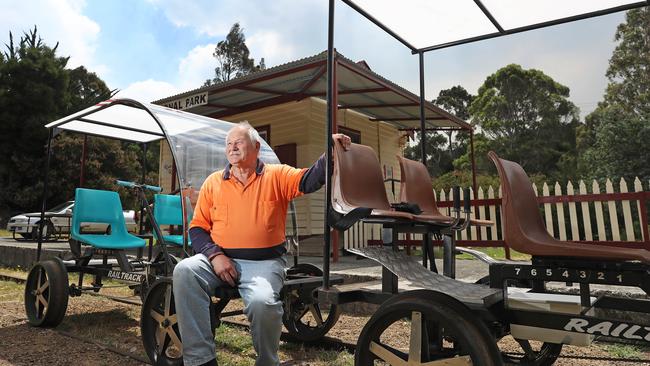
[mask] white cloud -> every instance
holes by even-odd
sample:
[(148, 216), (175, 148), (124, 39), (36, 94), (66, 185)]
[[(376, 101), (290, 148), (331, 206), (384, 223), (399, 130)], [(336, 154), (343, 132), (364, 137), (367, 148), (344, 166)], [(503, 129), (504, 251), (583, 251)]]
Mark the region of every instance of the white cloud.
[(201, 46), (197, 46), (188, 52), (188, 54), (179, 62), (178, 71), (178, 88), (190, 90), (201, 86), (208, 77), (213, 77), (216, 60), (212, 55), (217, 44), (208, 44)]
[(292, 60), (294, 60), (299, 57), (296, 53), (292, 44), (279, 33), (274, 31), (261, 31), (252, 35), (246, 42), (252, 57), (255, 58), (257, 64), (263, 56), (266, 65), (277, 65)]
[[(0, 22), (3, 26), (3, 31), (12, 31), (16, 43), (19, 39), (23, 32), (27, 32), (36, 25), (38, 29), (38, 34), (42, 37), (46, 44), (52, 47), (59, 41), (58, 56), (70, 56), (68, 67), (72, 68), (82, 65), (101, 75), (109, 71), (108, 67), (95, 60), (95, 50), (97, 46), (97, 39), (100, 32), (100, 26), (94, 21), (82, 14), (85, 4), (84, 0), (56, 0), (30, 1), (11, 0), (3, 2), (0, 12)], [(0, 39), (8, 39), (8, 34), (3, 34)]]
[(180, 60), (178, 66), (178, 72), (175, 78), (175, 83), (151, 79), (132, 83), (119, 93), (116, 97), (131, 98), (146, 102), (149, 102), (176, 94), (188, 91), (202, 86), (206, 79), (214, 74), (215, 61), (212, 55), (216, 44), (209, 44), (194, 47), (187, 55)]
[(149, 102), (183, 92), (176, 86), (167, 82), (149, 79), (147, 80), (134, 82), (116, 95), (117, 98), (130, 98), (145, 102)]

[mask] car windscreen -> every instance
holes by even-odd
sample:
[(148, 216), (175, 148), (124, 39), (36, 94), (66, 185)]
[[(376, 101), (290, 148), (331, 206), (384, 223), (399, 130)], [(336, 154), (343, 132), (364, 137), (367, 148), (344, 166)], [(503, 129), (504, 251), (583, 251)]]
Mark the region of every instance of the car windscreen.
[(72, 201), (67, 201), (63, 203), (55, 206), (53, 207), (48, 210), (50, 212), (58, 212), (63, 210), (69, 206), (74, 202)]

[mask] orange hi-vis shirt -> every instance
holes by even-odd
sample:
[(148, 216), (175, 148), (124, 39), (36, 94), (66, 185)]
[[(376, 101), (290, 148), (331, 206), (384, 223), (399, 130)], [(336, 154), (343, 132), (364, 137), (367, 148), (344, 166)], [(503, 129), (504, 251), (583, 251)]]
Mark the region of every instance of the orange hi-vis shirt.
[(265, 164), (258, 162), (256, 173), (252, 175), (245, 186), (230, 174), (229, 166), (210, 175), (201, 187), (190, 228), (199, 227), (208, 232), (214, 243), (224, 249), (256, 249), (269, 248), (282, 244), (285, 240), (285, 230), (288, 205), (291, 200), (303, 194), (299, 189), (300, 180), (308, 169), (299, 169), (279, 164)]

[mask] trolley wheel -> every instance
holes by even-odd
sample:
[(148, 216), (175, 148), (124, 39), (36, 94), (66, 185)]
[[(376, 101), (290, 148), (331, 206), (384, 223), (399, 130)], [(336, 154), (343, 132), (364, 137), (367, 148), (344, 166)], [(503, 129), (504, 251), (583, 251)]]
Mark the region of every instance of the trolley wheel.
[(531, 344), (529, 340), (516, 339), (523, 351), (523, 355), (519, 354), (506, 353), (502, 353), (503, 359), (507, 364), (535, 366), (548, 366), (553, 365), (559, 356), (562, 350), (563, 344), (546, 343), (537, 342), (541, 345), (536, 349)]
[[(325, 306), (315, 302), (307, 300), (296, 291), (294, 291), (286, 294), (283, 302), (284, 306), (283, 323), (289, 334), (293, 337), (300, 340), (309, 342), (321, 339), (337, 322), (341, 312), (339, 308), (336, 304), (332, 304)], [(290, 277), (322, 276), (323, 274), (322, 270), (316, 266), (308, 263), (302, 263), (287, 269), (287, 276)]]
[[(56, 230), (53, 223), (49, 220), (45, 220), (43, 228), (43, 233), (42, 240), (47, 241), (51, 239), (56, 236)], [(39, 225), (41, 221), (37, 222), (30, 235), (32, 240), (38, 240), (39, 236)]]
[[(427, 296), (432, 293), (428, 291), (411, 291), (394, 297), (381, 306), (364, 327), (359, 338), (355, 354), (355, 365), (362, 366), (375, 365), (375, 360), (384, 365), (468, 365), (497, 366), (502, 364), (500, 355), (493, 338), (483, 323), (460, 303), (437, 295)], [(409, 333), (409, 339), (406, 343), (401, 337)]]
[(68, 279), (66, 267), (59, 258), (54, 258), (36, 263), (31, 269), (28, 275), (25, 287), (24, 301), (27, 318), (30, 325), (40, 327), (54, 327), (61, 323), (65, 315), (67, 307), (69, 295)]
[(148, 292), (142, 307), (141, 320), (141, 330), (143, 345), (148, 356), (154, 365), (177, 366), (183, 365), (182, 356), (182, 345), (175, 308), (171, 278), (163, 278), (152, 285)]

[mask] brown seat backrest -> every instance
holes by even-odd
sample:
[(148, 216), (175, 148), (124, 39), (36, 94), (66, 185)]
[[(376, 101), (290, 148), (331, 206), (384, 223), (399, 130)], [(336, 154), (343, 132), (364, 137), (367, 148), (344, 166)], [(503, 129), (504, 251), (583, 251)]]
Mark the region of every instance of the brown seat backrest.
[(400, 166), (401, 171), (400, 186), (400, 202), (416, 203), (424, 214), (442, 216), (437, 206), (432, 186), (430, 177), (426, 166), (420, 162), (397, 156)]
[(496, 165), (501, 182), (502, 190), (502, 211), (504, 234), (504, 239), (508, 246), (520, 252), (540, 256), (569, 257), (577, 258), (581, 257), (594, 259), (615, 260), (639, 260), (650, 264), (650, 252), (643, 249), (637, 249), (563, 241), (558, 240), (549, 235), (542, 220), (537, 199), (532, 188), (532, 184), (522, 167), (517, 163), (499, 158), (496, 153), (491, 152), (487, 154)]
[[(502, 214), (507, 220), (507, 225), (504, 225), (504, 239), (507, 243), (511, 243), (516, 246), (514, 239), (519, 238), (516, 242), (521, 242), (521, 234), (532, 235), (539, 238), (544, 237), (555, 240), (548, 233), (539, 210), (539, 205), (530, 180), (526, 173), (520, 165), (514, 162), (499, 158), (494, 152), (489, 152), (488, 156), (492, 159), (496, 166), (500, 177), (502, 189)], [(519, 250), (523, 248), (512, 248)]]
[(357, 207), (363, 207), (384, 210), (391, 210), (384, 185), (380, 163), (374, 151), (370, 147), (358, 144), (352, 144), (346, 152), (338, 143), (334, 143), (334, 167), (332, 181), (332, 198), (333, 208), (339, 212), (346, 213)]

